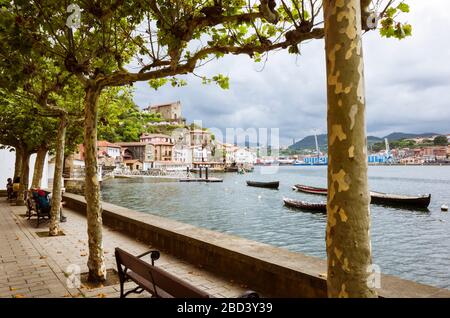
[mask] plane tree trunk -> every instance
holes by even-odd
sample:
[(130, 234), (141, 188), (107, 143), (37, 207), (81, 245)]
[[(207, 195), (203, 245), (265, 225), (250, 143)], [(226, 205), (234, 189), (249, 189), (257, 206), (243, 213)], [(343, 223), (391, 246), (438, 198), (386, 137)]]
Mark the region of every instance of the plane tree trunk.
[(63, 113), (59, 118), (59, 122), (58, 127), (56, 144), (55, 165), (54, 176), (53, 181), (52, 196), (50, 216), (49, 235), (54, 236), (58, 235), (59, 231), (59, 223), (60, 207), (62, 199), (63, 173), (64, 154), (65, 144), (65, 140), (67, 121), (67, 116)]
[(23, 151), (22, 147), (18, 146), (15, 148), (16, 157), (15, 155), (15, 167), (13, 181), (18, 177), (21, 177), (22, 173), (22, 159), (24, 151)]
[(43, 173), (43, 167), (44, 169), (46, 155), (48, 150), (46, 146), (43, 146), (38, 149), (35, 162), (32, 183), (31, 187), (34, 188), (39, 188), (41, 185), (41, 181)]
[(29, 183), (29, 162), (31, 154), (30, 152), (24, 151), (24, 152), (21, 159), (21, 168), (20, 185), (17, 197), (16, 204), (17, 205), (25, 205), (25, 191), (27, 191)]
[(88, 260), (89, 278), (90, 282), (100, 282), (106, 280), (106, 269), (104, 257), (102, 238), (102, 211), (100, 203), (100, 186), (98, 178), (97, 151), (97, 128), (98, 106), (98, 100), (102, 89), (94, 83), (87, 86), (85, 93), (84, 107), (85, 111), (84, 136), (85, 158), (85, 196), (87, 207), (88, 238), (89, 242), (89, 256)]
[(361, 13), (360, 0), (325, 0), (324, 4), (325, 36), (327, 79), (327, 94), (328, 104), (327, 117), (328, 139), (328, 189), (326, 243), (328, 268), (327, 277), (328, 297), (376, 297), (376, 292), (369, 283), (371, 262), (369, 194), (367, 172), (368, 168), (365, 123), (365, 102), (363, 60), (361, 36)]

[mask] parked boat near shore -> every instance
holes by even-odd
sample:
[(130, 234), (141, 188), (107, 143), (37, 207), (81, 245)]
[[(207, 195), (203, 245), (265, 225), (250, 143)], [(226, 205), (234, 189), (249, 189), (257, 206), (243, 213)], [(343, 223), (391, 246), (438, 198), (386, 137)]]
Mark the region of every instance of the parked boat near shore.
[(269, 182), (262, 182), (250, 181), (246, 181), (248, 186), (258, 187), (274, 189), (278, 189), (279, 185), (279, 181)]
[(326, 213), (326, 203), (323, 202), (315, 203), (300, 200), (296, 200), (287, 198), (283, 198), (284, 204), (289, 207), (300, 209), (304, 210), (317, 212)]
[[(384, 205), (407, 206), (415, 207), (420, 208), (426, 208), (429, 206), (431, 199), (431, 194), (412, 196), (393, 194), (372, 191), (370, 192), (371, 198), (371, 203)], [(294, 186), (295, 190), (306, 193), (322, 195), (327, 195), (327, 188), (312, 187), (298, 184)]]
[(294, 189), (298, 191), (312, 194), (327, 195), (327, 189), (323, 188), (313, 187), (304, 185), (296, 184), (295, 186), (294, 184)]

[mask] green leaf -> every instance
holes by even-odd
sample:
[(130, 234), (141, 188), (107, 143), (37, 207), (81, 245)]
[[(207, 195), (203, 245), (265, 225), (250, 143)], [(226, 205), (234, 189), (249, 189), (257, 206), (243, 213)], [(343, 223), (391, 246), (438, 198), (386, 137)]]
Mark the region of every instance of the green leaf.
[(398, 9), (402, 12), (406, 13), (410, 12), (410, 10), (409, 5), (403, 2), (401, 3), (397, 6), (397, 10)]
[(168, 81), (168, 79), (166, 78), (161, 78), (157, 79), (152, 79), (148, 81), (148, 82), (150, 86), (151, 87), (156, 90), (161, 87), (165, 85)]

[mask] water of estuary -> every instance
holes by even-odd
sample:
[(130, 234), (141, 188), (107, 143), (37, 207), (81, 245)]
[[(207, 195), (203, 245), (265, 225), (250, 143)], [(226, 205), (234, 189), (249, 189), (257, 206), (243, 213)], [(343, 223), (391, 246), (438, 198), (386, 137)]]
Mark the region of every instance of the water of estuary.
[[(104, 183), (102, 195), (104, 201), (213, 230), (238, 236), (313, 256), (325, 258), (325, 237), (326, 215), (309, 213), (286, 208), (283, 204), (283, 197), (316, 202), (323, 200), (323, 197), (291, 191), (294, 184), (304, 184), (313, 186), (326, 187), (326, 167), (279, 166), (274, 174), (261, 174), (261, 167), (257, 167), (254, 172), (243, 175), (232, 173), (213, 175), (224, 179), (224, 183), (180, 183), (174, 180), (148, 178), (120, 179), (109, 180)], [(369, 181), (370, 189), (375, 191), (413, 195), (427, 193), (432, 193), (431, 203), (427, 211), (407, 210), (399, 208), (371, 205), (371, 230), (373, 262), (379, 266), (383, 273), (395, 275), (403, 278), (450, 289), (450, 213), (440, 212), (440, 206), (444, 203), (450, 203), (450, 166), (370, 166), (369, 171)], [(280, 180), (279, 191), (246, 186), (246, 180), (263, 181)]]

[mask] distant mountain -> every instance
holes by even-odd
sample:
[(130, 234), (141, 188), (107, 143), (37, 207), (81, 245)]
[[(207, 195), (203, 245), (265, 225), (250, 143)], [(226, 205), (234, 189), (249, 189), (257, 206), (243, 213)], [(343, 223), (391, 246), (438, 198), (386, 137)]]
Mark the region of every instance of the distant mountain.
[[(439, 135), (435, 133), (425, 133), (419, 134), (407, 133), (395, 132), (381, 138), (374, 136), (368, 136), (367, 139), (369, 145), (374, 143), (381, 142), (386, 138), (390, 141), (394, 141), (407, 138), (421, 138), (430, 137), (434, 135)], [(314, 135), (310, 135), (306, 137), (290, 146), (289, 145), (289, 149), (298, 150), (311, 149), (315, 149), (315, 140)], [(318, 142), (320, 149), (327, 149), (327, 134), (322, 134), (317, 136)]]
[[(315, 139), (314, 135), (310, 135), (297, 142), (289, 147), (289, 149), (301, 150), (304, 149), (315, 149)], [(317, 137), (318, 143), (320, 147), (323, 147), (327, 145), (327, 134), (319, 134), (321, 135), (317, 135)]]
[(367, 136), (367, 140), (368, 144), (371, 144), (383, 141), (383, 138), (381, 138), (374, 136)]
[(401, 139), (420, 138), (432, 137), (433, 136), (438, 135), (440, 134), (434, 133), (424, 133), (418, 134), (410, 133), (394, 132), (382, 138), (388, 138), (389, 141), (396, 141)]

